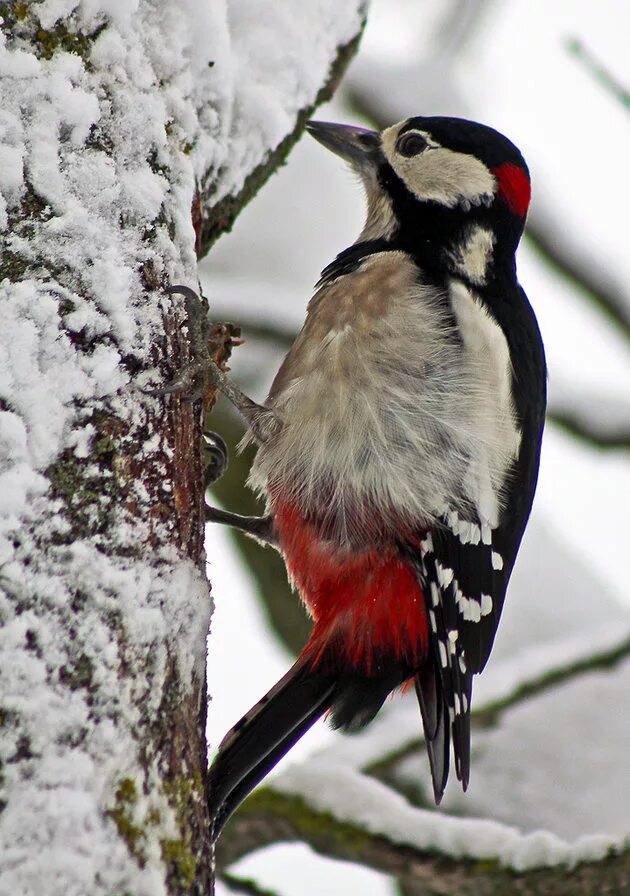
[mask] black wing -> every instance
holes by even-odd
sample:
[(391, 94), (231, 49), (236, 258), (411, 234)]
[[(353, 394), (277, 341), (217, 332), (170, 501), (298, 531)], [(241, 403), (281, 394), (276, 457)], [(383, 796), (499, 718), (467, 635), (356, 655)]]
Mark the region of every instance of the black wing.
[(515, 550), (504, 557), (507, 541), (498, 528), (494, 530), (470, 514), (466, 518), (450, 509), (423, 539), (414, 561), (422, 585), (429, 624), (431, 652), (426, 668), (416, 676), (416, 688), (421, 708), (431, 767), (436, 803), (440, 800), (447, 779), (449, 728), (452, 736), (456, 775), (466, 790), (470, 769), (470, 711), (473, 674), (482, 670), (490, 653), (502, 610), (507, 584), (514, 560)]
[(546, 370), (543, 345), (534, 315), (524, 292), (520, 288), (515, 291), (505, 290), (503, 300), (492, 309), (508, 340), (512, 362), (512, 390), (515, 414), (521, 434), (519, 455), (505, 480), (499, 524), (493, 528), (471, 509), (465, 511), (449, 508), (435, 527), (423, 536), (420, 549), (414, 552), (414, 561), (422, 584), (430, 627), (432, 673), (422, 687), (416, 680), (429, 750), (436, 801), (441, 797), (448, 772), (448, 733), (445, 759), (439, 726), (431, 744), (431, 726), (438, 716), (427, 713), (427, 695), (440, 692), (450, 724), (457, 775), (465, 789), (468, 781), (470, 764), (470, 711), (472, 676), (482, 670), (490, 654), (502, 611), (506, 590), (532, 504), (537, 479), (546, 400)]

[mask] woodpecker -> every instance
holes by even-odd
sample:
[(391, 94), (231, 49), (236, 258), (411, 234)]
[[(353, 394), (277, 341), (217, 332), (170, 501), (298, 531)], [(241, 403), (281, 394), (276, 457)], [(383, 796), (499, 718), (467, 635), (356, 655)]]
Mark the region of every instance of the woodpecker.
[(312, 635), (292, 669), (227, 735), (209, 772), (209, 798), (215, 837), (239, 803), (320, 716), (328, 714), (334, 726), (351, 732), (368, 724), (394, 689), (413, 682), (420, 707), (436, 804), (441, 800), (448, 778), (451, 743), (457, 777), (466, 790), (470, 769), (470, 721), (472, 678), (485, 667), (494, 641), (507, 586), (530, 511), (537, 480), (546, 395), (545, 353), (534, 313), (517, 279), (515, 257), (530, 199), (530, 173), (520, 151), (498, 131), (470, 120), (415, 116), (378, 132), (340, 124), (310, 122), (306, 128), (315, 139), (349, 163), (361, 178), (367, 198), (366, 222), (357, 240), (323, 270), (301, 331), (278, 371), (264, 406), (255, 404), (215, 367), (214, 382), (244, 414), (258, 448), (249, 481), (267, 500), (267, 515), (255, 519), (209, 508), (208, 519), (233, 525), (280, 549), (290, 578), (313, 620)]

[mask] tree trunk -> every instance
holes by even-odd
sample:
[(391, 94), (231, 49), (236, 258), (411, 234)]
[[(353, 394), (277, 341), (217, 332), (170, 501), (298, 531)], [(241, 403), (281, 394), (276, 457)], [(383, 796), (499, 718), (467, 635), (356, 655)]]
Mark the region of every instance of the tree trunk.
[[(283, 159), (315, 102), (329, 93), (356, 46), (361, 25), (360, 2), (339, 4), (341, 25), (336, 36), (325, 21), (309, 37), (328, 47), (328, 68), (293, 93), (282, 141), (264, 133), (237, 172), (229, 168), (234, 128), (249, 133), (235, 110), (236, 85), (226, 83), (233, 47), (223, 4), (209, 1), (200, 21), (192, 18), (193, 4), (142, 1), (137, 4), (78, 4), (71, 14), (59, 14), (62, 4), (2, 3), (0, 150), (0, 301), (2, 308), (0, 371), (0, 664), (0, 891), (24, 894), (206, 894), (212, 885), (205, 791), (205, 643), (211, 612), (203, 546), (202, 402), (179, 395), (159, 398), (141, 391), (173, 377), (191, 358), (190, 326), (180, 297), (165, 294), (168, 283), (196, 284), (196, 250), (206, 249)], [(229, 334), (220, 329), (214, 357), (222, 361), (230, 348)], [(266, 27), (273, 32), (274, 12), (266, 10)]]

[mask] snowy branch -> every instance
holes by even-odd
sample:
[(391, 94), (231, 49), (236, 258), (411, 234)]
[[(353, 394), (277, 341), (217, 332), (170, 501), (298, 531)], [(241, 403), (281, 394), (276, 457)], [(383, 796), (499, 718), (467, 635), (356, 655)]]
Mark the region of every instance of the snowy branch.
[[(624, 879), (630, 837), (588, 836), (571, 843), (547, 832), (525, 834), (496, 822), (477, 819), (463, 819), (414, 807), (373, 775), (420, 746), (419, 737), (405, 739), (405, 728), (398, 717), (386, 721), (375, 734), (368, 731), (348, 741), (348, 752), (335, 745), (304, 765), (291, 766), (269, 786), (258, 791), (242, 807), (227, 828), (219, 847), (218, 864), (224, 869), (245, 854), (277, 840), (302, 840), (328, 856), (348, 859), (394, 875), (412, 889), (426, 887), (428, 892), (499, 894), (506, 892), (574, 894), (600, 880), (614, 888)], [(630, 655), (630, 632), (626, 624), (601, 630), (589, 637), (530, 649), (495, 671), (488, 688), (480, 678), (474, 715), (479, 724), (495, 723), (503, 711), (589, 671), (611, 668)]]
[[(342, 798), (367, 807), (377, 816), (386, 817), (394, 800), (400, 827), (398, 837), (392, 837), (349, 821), (294, 794), (263, 790), (251, 797), (231, 822), (218, 849), (218, 867), (227, 867), (243, 855), (275, 842), (304, 841), (323, 855), (358, 863), (396, 877), (410, 893), (467, 896), (505, 896), (515, 894), (538, 896), (573, 896), (577, 893), (626, 892), (629, 849), (626, 845), (608, 843), (604, 837), (579, 845), (585, 850), (582, 859), (572, 855), (571, 846), (548, 834), (521, 835), (513, 829), (495, 823), (446, 817), (413, 808), (378, 782), (356, 773), (336, 776), (330, 768), (312, 770), (310, 785), (328, 792), (335, 787)], [(503, 866), (499, 852), (503, 846), (537, 854), (547, 850), (552, 855), (556, 849), (563, 859), (543, 866), (518, 869)], [(404, 829), (412, 833), (419, 823), (429, 833), (426, 840), (433, 840), (425, 847), (410, 845)], [(481, 853), (475, 856), (465, 855), (464, 842), (474, 843)], [(479, 848), (481, 838), (486, 848)]]
[(213, 189), (205, 190), (202, 201), (205, 208), (204, 217), (200, 238), (199, 258), (203, 257), (222, 234), (230, 230), (238, 214), (255, 195), (269, 177), (273, 173), (284, 163), (288, 154), (303, 132), (304, 126), (317, 106), (331, 98), (339, 83), (347, 66), (357, 50), (361, 35), (360, 30), (346, 43), (339, 47), (327, 75), (326, 80), (313, 100), (306, 106), (299, 110), (292, 131), (283, 138), (247, 176), (244, 182), (236, 192), (223, 197), (214, 205)]

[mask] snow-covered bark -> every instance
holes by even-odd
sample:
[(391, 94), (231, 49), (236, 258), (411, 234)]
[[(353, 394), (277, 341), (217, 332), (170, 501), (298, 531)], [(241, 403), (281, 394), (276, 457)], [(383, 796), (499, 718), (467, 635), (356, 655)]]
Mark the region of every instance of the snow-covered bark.
[(202, 403), (152, 397), (141, 390), (170, 377), (191, 355), (181, 300), (164, 295), (167, 283), (197, 284), (195, 243), (226, 228), (253, 190), (280, 161), (323, 86), (331, 84), (355, 46), (364, 15), (360, 0), (312, 0), (296, 18), (289, 0), (266, 5), (263, 17), (248, 0), (135, 0), (45, 0), (40, 3), (0, 3), (0, 306), (0, 891), (24, 894), (145, 894), (207, 892), (211, 876), (204, 791), (205, 643), (212, 608), (204, 570), (201, 442)]

